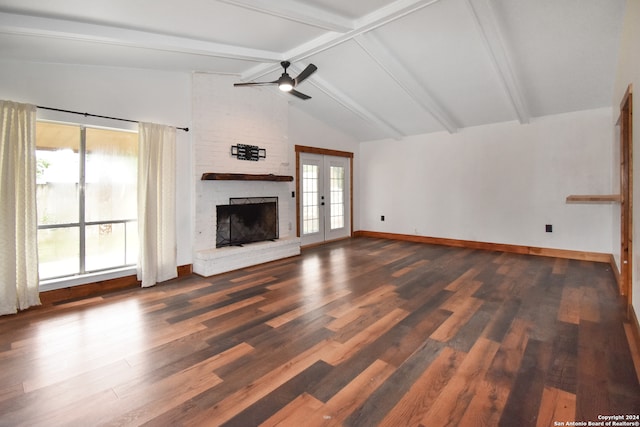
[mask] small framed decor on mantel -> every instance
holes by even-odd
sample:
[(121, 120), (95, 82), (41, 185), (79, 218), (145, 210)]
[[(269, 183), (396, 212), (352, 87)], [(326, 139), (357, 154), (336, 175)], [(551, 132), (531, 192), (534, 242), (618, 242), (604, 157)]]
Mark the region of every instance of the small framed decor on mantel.
[(258, 146), (242, 144), (231, 145), (231, 155), (237, 157), (238, 160), (242, 160), (257, 161), (266, 158), (266, 149), (260, 148)]

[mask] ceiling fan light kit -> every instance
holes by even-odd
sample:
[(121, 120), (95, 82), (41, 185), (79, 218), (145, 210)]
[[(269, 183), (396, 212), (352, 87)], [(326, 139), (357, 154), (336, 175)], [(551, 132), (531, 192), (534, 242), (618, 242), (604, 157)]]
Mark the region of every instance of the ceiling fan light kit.
[(279, 88), (281, 91), (288, 92), (292, 90), (294, 82), (291, 79), (290, 83), (289, 81), (281, 81), (279, 84)]
[(317, 70), (317, 68), (314, 64), (310, 64), (294, 79), (287, 73), (287, 69), (290, 65), (290, 61), (283, 61), (280, 63), (284, 70), (281, 76), (277, 80), (270, 82), (257, 82), (235, 83), (234, 86), (254, 86), (273, 85), (277, 85), (280, 90), (284, 92), (287, 92), (301, 99), (306, 100), (312, 97), (293, 89), (296, 87)]

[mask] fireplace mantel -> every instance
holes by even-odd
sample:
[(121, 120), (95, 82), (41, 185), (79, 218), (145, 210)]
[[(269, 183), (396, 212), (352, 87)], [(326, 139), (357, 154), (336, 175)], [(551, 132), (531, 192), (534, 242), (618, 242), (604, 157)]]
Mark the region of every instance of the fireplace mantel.
[(224, 180), (247, 181), (267, 181), (288, 182), (293, 181), (293, 176), (280, 175), (268, 174), (253, 174), (231, 173), (203, 173), (201, 180)]

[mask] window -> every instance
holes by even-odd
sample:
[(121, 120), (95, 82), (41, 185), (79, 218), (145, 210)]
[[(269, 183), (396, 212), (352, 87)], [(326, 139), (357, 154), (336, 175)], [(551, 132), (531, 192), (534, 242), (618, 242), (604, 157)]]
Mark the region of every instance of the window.
[(132, 132), (47, 122), (37, 122), (36, 134), (38, 235), (39, 268), (41, 280), (65, 277), (135, 265), (138, 251), (137, 226), (137, 133)]

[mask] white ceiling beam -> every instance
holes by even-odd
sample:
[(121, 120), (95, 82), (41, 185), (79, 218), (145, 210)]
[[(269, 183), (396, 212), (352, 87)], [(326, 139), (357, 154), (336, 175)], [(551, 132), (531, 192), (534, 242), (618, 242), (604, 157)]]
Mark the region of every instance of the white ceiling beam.
[[(343, 34), (329, 33), (324, 34), (308, 42), (300, 45), (283, 54), (284, 58), (293, 62), (302, 60), (331, 48), (340, 44), (351, 40), (356, 37), (369, 31), (371, 31), (440, 1), (441, 0), (398, 0), (388, 5), (368, 14), (361, 18), (355, 21), (355, 29)], [(261, 64), (261, 65), (254, 67), (242, 74), (241, 78), (246, 81), (251, 81), (277, 70), (279, 66), (274, 64), (270, 66)]]
[(367, 32), (371, 31), (388, 24), (396, 20), (416, 12), (424, 8), (436, 3), (441, 0), (396, 0), (396, 1), (374, 11), (355, 21), (356, 27), (349, 32), (343, 35), (326, 35), (327, 37), (319, 37), (305, 44), (299, 46), (291, 50), (287, 56), (293, 60), (300, 60), (321, 52), (339, 44), (343, 43)]
[(330, 12), (325, 9), (309, 5), (293, 0), (219, 0), (219, 1), (236, 6), (283, 18), (303, 24), (341, 33), (347, 32), (353, 29), (355, 25), (353, 21), (341, 15)]
[(369, 32), (356, 37), (355, 40), (362, 49), (427, 113), (434, 117), (445, 129), (451, 133), (455, 132), (461, 127), (457, 122), (433, 97), (427, 90), (400, 62), (373, 34)]
[[(373, 30), (436, 3), (441, 0), (398, 0), (367, 15), (355, 21), (356, 25), (354, 29), (344, 34), (326, 33), (285, 53), (284, 58), (293, 62), (292, 68), (301, 66), (301, 61), (313, 55), (345, 42), (349, 41), (360, 35)], [(314, 85), (328, 96), (359, 116), (380, 128), (390, 136), (396, 139), (401, 139), (404, 135), (399, 131), (374, 114), (358, 104), (342, 92), (325, 81), (317, 77), (310, 78)], [(268, 74), (282, 70), (278, 64), (260, 64), (244, 72), (240, 77), (242, 81), (251, 81), (256, 80)]]
[(517, 77), (508, 52), (496, 17), (489, 0), (467, 0), (466, 2), (476, 23), (487, 51), (496, 69), (505, 90), (509, 98), (520, 123), (529, 123), (530, 119), (530, 115), (522, 87)]
[(260, 62), (269, 62), (280, 61), (282, 57), (280, 53), (265, 50), (253, 49), (181, 37), (171, 36), (155, 33), (66, 20), (6, 13), (0, 11), (0, 33), (54, 38), (156, 50), (251, 61)]
[[(314, 74), (305, 80), (305, 84), (311, 84), (348, 110), (380, 129), (389, 137), (399, 140), (406, 135), (381, 118), (359, 104), (346, 94), (318, 76)], [(306, 68), (307, 64), (299, 62), (290, 66), (296, 74)]]

